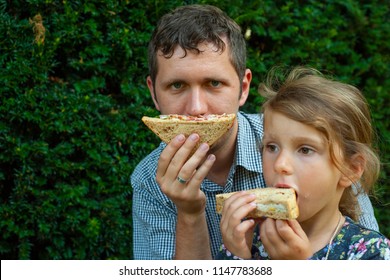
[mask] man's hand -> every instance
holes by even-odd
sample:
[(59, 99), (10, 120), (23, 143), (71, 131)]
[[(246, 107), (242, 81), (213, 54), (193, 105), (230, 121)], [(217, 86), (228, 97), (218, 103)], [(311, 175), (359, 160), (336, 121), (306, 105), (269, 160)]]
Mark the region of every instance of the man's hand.
[(186, 140), (183, 135), (179, 135), (170, 142), (161, 154), (158, 164), (156, 179), (161, 188), (162, 192), (168, 196), (177, 207), (176, 244), (175, 259), (211, 259), (210, 242), (205, 213), (206, 201), (205, 195), (200, 189), (201, 184), (214, 163), (216, 159), (214, 155), (210, 155), (206, 158), (207, 151), (209, 150), (209, 146), (203, 143), (193, 155), (188, 160), (188, 158), (199, 139), (198, 134), (193, 134)]
[(205, 211), (206, 199), (204, 193), (200, 190), (200, 186), (215, 161), (215, 155), (210, 155), (205, 159), (209, 147), (206, 143), (201, 144), (197, 151), (188, 159), (191, 152), (199, 140), (198, 134), (191, 134), (186, 141), (184, 135), (179, 135), (170, 142), (161, 154), (159, 159), (156, 179), (161, 188), (162, 192), (168, 196), (173, 201), (177, 208), (178, 212), (189, 215), (197, 215)]

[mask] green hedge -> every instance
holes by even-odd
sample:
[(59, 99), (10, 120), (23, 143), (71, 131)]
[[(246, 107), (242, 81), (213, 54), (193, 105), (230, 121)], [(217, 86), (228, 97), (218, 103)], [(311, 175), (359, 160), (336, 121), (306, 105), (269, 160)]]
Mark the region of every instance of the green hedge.
[(145, 83), (147, 72), (146, 47), (155, 23), (160, 16), (177, 6), (188, 3), (210, 3), (218, 6), (239, 22), (248, 37), (248, 63), (254, 74), (254, 79), (249, 100), (244, 110), (257, 113), (261, 100), (255, 89), (272, 65), (285, 65), (308, 64), (331, 73), (339, 79), (355, 84), (365, 92), (373, 111), (374, 121), (380, 140), (379, 146), (384, 164), (377, 200), (373, 200), (382, 232), (390, 236), (390, 211), (386, 203), (390, 197), (389, 183), (387, 179), (389, 156), (388, 149), (390, 109), (389, 83), (390, 47), (389, 6), (383, 1), (326, 1), (326, 5), (318, 1), (142, 1), (96, 0), (84, 1), (71, 0), (63, 1), (45, 0), (13, 1), (0, 0), (0, 183), (0, 257), (4, 259), (132, 259), (131, 189), (128, 178), (136, 164), (158, 144), (158, 139), (139, 122), (142, 115), (156, 114)]

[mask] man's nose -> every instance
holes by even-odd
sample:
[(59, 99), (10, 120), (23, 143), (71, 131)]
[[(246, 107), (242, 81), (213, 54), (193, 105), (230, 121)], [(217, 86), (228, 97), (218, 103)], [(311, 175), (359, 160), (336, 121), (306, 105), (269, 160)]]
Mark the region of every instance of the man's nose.
[(187, 110), (190, 114), (191, 115), (195, 115), (193, 116), (206, 114), (208, 113), (207, 100), (206, 93), (200, 88), (195, 88), (191, 90), (191, 94), (187, 104)]

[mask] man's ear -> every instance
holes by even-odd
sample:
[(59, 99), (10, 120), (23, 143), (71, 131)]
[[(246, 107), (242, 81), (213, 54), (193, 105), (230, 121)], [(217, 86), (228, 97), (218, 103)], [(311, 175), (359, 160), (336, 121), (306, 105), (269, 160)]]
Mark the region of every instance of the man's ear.
[(150, 76), (148, 76), (147, 79), (147, 85), (148, 87), (153, 101), (156, 109), (159, 111), (160, 111), (159, 105), (157, 99), (155, 92), (154, 85), (153, 87), (153, 82)]
[(354, 183), (358, 182), (361, 178), (363, 174), (365, 169), (366, 161), (364, 157), (360, 154), (356, 154), (351, 157), (349, 167), (349, 173), (347, 174), (342, 174), (342, 177), (340, 178), (339, 185), (345, 188), (350, 186)]
[(249, 95), (250, 85), (252, 78), (252, 74), (250, 69), (246, 69), (244, 77), (242, 83), (241, 94), (239, 102), (239, 106), (243, 106), (245, 103)]

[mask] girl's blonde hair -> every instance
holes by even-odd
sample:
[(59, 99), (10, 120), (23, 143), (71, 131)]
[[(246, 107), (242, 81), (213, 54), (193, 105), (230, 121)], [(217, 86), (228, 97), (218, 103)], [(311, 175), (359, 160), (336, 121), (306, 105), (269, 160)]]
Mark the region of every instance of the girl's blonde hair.
[[(357, 189), (347, 188), (344, 192), (339, 205), (340, 211), (356, 221), (360, 211), (357, 201), (357, 195), (356, 191), (370, 193), (373, 186), (379, 175), (380, 167), (379, 158), (373, 147), (374, 131), (372, 127), (370, 113), (366, 100), (360, 91), (354, 86), (326, 78), (318, 71), (311, 68), (295, 67), (288, 75), (284, 82), (280, 84), (275, 68), (271, 71), (265, 83), (259, 86), (259, 93), (266, 98), (262, 111), (268, 108), (274, 111), (281, 113), (291, 119), (315, 128), (322, 133), (329, 144), (330, 156), (337, 168), (345, 175), (349, 175), (354, 162), (355, 155), (360, 155), (364, 160), (364, 171), (360, 181), (362, 187)], [(341, 159), (336, 153), (336, 145), (341, 151), (343, 156)], [(356, 186), (360, 182), (353, 182)]]

